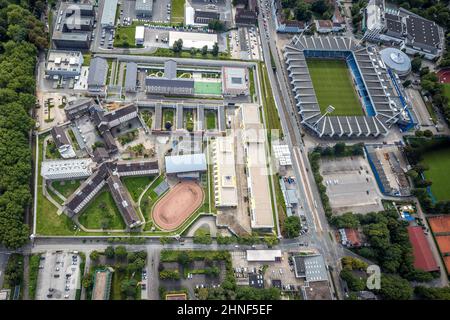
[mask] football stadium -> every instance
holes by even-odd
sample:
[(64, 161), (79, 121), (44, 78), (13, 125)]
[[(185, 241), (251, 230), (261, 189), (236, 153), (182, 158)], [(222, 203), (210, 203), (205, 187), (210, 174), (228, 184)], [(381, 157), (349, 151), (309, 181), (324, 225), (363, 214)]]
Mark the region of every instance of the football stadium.
[(375, 137), (387, 135), (392, 125), (396, 124), (405, 132), (416, 124), (408, 107), (398, 76), (384, 64), (379, 55), (376, 46), (365, 47), (348, 38), (338, 37), (296, 36), (284, 49), (284, 56), (293, 93), (302, 122), (305, 126), (321, 137)]

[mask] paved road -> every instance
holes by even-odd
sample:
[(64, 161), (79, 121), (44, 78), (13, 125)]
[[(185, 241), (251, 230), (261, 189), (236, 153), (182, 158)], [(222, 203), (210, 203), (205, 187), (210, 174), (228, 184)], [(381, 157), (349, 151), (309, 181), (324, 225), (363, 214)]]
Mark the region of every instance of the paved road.
[[(300, 125), (298, 116), (295, 105), (290, 92), (290, 86), (286, 80), (287, 78), (284, 69), (284, 64), (280, 58), (276, 42), (277, 37), (272, 15), (267, 14), (267, 32), (265, 29), (261, 11), (258, 20), (259, 29), (264, 39), (268, 33), (268, 41), (262, 41), (263, 49), (263, 54), (275, 100), (284, 132), (286, 137), (286, 141), (293, 152), (293, 159), (295, 173), (297, 180), (303, 182), (298, 184), (301, 201), (305, 210), (309, 226), (315, 226), (309, 231), (310, 245), (316, 246), (323, 255), (326, 262), (331, 268), (332, 278), (337, 290), (335, 294), (338, 298), (342, 297), (342, 290), (339, 279), (338, 274), (340, 266), (339, 260), (344, 254), (340, 245), (335, 242), (328, 228), (328, 225), (321, 202), (315, 199), (320, 199), (317, 188), (314, 181), (307, 156), (307, 151), (303, 143), (301, 136), (302, 129)], [(275, 60), (276, 73), (272, 69), (272, 63), (270, 57), (270, 50)], [(262, 5), (263, 0), (260, 0), (260, 9)]]
[(4, 280), (4, 274), (9, 256), (9, 253), (0, 253), (0, 288), (4, 287), (3, 286)]

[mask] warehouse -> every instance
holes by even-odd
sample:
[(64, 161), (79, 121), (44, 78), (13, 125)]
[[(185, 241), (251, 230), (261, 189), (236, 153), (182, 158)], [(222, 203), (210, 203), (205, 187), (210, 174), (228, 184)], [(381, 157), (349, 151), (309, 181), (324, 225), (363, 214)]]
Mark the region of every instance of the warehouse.
[(117, 6), (118, 4), (118, 0), (105, 0), (103, 8), (103, 11), (101, 19), (101, 26), (105, 28), (113, 28), (115, 24)]
[(153, 0), (136, 0), (135, 9), (136, 15), (137, 17), (148, 18), (152, 16), (153, 6)]
[(207, 45), (208, 50), (212, 50), (215, 43), (218, 43), (218, 35), (214, 33), (187, 32), (173, 31), (169, 31), (169, 45), (172, 47), (175, 41), (182, 39), (183, 43), (183, 50), (189, 50), (193, 48), (200, 49)]
[(128, 62), (126, 65), (125, 85), (125, 91), (128, 92), (134, 92), (136, 91), (137, 79), (137, 64), (133, 62)]
[(106, 86), (106, 79), (108, 68), (108, 64), (106, 59), (96, 57), (91, 60), (89, 70), (88, 78), (87, 82), (88, 86), (88, 91), (91, 93), (101, 94), (101, 93), (105, 94)]

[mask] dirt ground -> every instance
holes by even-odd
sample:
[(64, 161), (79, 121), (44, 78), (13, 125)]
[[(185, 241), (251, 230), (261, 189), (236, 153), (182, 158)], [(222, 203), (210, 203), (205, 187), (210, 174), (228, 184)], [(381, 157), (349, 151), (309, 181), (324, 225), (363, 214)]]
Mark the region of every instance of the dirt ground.
[(168, 231), (174, 230), (180, 226), (203, 202), (204, 194), (202, 189), (199, 184), (193, 181), (183, 181), (178, 184), (165, 196), (156, 204), (152, 213), (154, 222), (161, 228)]

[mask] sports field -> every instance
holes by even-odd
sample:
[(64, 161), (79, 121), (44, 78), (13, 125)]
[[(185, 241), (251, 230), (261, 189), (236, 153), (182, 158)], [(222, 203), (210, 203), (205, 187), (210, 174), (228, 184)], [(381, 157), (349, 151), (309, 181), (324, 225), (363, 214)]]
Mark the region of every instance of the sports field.
[(424, 173), (426, 178), (432, 181), (431, 190), (432, 194), (438, 201), (443, 200), (450, 200), (450, 181), (447, 174), (448, 170), (450, 166), (450, 148), (445, 148), (447, 149), (442, 149), (431, 152), (427, 152), (423, 157), (423, 162), (429, 166), (429, 170)]
[(448, 97), (449, 101), (450, 99), (450, 83), (445, 83), (443, 84), (444, 88), (444, 95)]
[(322, 113), (324, 113), (329, 105), (332, 105), (335, 109), (331, 115), (334, 116), (358, 116), (365, 115), (352, 82), (350, 72), (345, 61), (341, 60), (315, 59), (307, 59), (307, 64), (314, 88), (319, 104)]
[(222, 93), (222, 86), (221, 82), (213, 82), (199, 81), (195, 81), (194, 84), (194, 93), (198, 95), (221, 95)]

